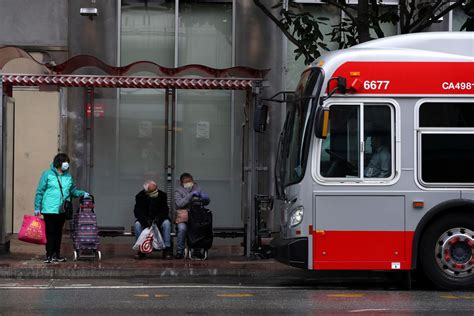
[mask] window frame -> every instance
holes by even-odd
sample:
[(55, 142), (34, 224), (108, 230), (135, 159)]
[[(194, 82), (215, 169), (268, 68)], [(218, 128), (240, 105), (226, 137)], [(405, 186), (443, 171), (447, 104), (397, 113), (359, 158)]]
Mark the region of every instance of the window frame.
[(464, 189), (469, 188), (474, 189), (474, 181), (471, 183), (459, 183), (453, 182), (449, 183), (443, 182), (425, 182), (422, 178), (422, 135), (427, 134), (438, 134), (442, 135), (453, 134), (463, 135), (474, 134), (474, 127), (420, 127), (420, 110), (422, 105), (428, 103), (473, 103), (473, 98), (461, 98), (457, 99), (449, 98), (437, 99), (431, 98), (433, 99), (422, 99), (417, 102), (415, 106), (415, 113), (414, 117), (415, 121), (415, 164), (415, 181), (420, 188), (434, 188)]
[(318, 139), (315, 137), (315, 142), (313, 148), (313, 177), (316, 182), (322, 185), (391, 185), (397, 182), (400, 176), (400, 127), (400, 109), (398, 103), (392, 99), (353, 99), (349, 98), (339, 99), (334, 98), (324, 104), (323, 107), (330, 107), (336, 105), (360, 105), (359, 142), (359, 146), (363, 143), (365, 148), (364, 113), (364, 105), (371, 106), (387, 106), (391, 112), (391, 166), (392, 172), (390, 177), (384, 178), (364, 178), (364, 160), (365, 152), (359, 147), (359, 159), (360, 177), (354, 178), (328, 178), (321, 175), (321, 159), (323, 139)]

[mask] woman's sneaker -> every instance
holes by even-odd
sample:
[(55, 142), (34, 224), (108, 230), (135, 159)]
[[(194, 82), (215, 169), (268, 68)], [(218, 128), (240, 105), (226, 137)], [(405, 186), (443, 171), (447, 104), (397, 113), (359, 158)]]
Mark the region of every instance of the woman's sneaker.
[(53, 257), (52, 260), (54, 262), (66, 262), (67, 260), (67, 259), (59, 255), (57, 255)]
[(52, 261), (53, 261), (51, 256), (47, 256), (44, 260), (43, 262), (46, 263), (52, 263)]

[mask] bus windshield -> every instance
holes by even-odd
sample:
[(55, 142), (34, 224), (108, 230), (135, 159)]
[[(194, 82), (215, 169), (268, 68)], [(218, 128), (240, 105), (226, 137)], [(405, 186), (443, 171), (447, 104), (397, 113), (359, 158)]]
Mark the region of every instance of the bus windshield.
[[(276, 171), (277, 189), (280, 196), (283, 192), (283, 188), (289, 185), (300, 182), (302, 180), (306, 166), (313, 120), (314, 118), (315, 107), (310, 106), (318, 97), (320, 83), (322, 79), (320, 68), (311, 68), (303, 72), (303, 73), (296, 89), (294, 99), (287, 103), (287, 110), (285, 124), (280, 139), (278, 157), (276, 165)], [(316, 85), (318, 87), (316, 92), (315, 90)]]

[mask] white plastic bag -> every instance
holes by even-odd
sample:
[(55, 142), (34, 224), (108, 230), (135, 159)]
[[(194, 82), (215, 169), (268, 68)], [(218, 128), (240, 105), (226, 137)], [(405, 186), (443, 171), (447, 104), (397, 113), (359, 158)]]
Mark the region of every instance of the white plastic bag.
[(158, 228), (156, 224), (154, 224), (152, 225), (153, 239), (153, 249), (158, 250), (165, 249), (165, 244), (159, 229)]
[(132, 248), (134, 250), (140, 250), (140, 245), (141, 245), (146, 241), (150, 234), (153, 236), (153, 232), (151, 228), (145, 228), (141, 233), (136, 242)]

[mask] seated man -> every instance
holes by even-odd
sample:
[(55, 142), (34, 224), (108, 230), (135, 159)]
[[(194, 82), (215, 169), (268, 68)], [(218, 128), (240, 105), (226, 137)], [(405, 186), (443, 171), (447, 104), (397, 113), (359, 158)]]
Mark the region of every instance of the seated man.
[[(191, 206), (192, 198), (195, 196), (200, 198), (204, 203), (206, 205), (210, 203), (210, 200), (207, 194), (201, 191), (196, 182), (194, 182), (192, 175), (188, 173), (183, 173), (180, 177), (180, 185), (175, 190), (175, 205), (176, 209), (185, 209), (189, 210)], [(175, 258), (180, 259), (184, 258), (184, 254), (186, 239), (186, 233), (187, 227), (186, 223), (177, 223), (177, 250)]]
[[(169, 217), (169, 208), (167, 202), (167, 196), (165, 192), (158, 190), (157, 185), (154, 181), (148, 180), (143, 185), (144, 189), (137, 194), (135, 198), (136, 201), (134, 209), (134, 214), (136, 218), (134, 226), (136, 240), (139, 236), (145, 227), (150, 227), (154, 222), (161, 231), (164, 243), (166, 247), (163, 252), (163, 259), (172, 259), (171, 236), (171, 223)], [(141, 259), (145, 257), (145, 254), (139, 251), (135, 257), (137, 259)]]
[(388, 178), (391, 174), (391, 157), (390, 148), (385, 140), (388, 138), (383, 135), (378, 134), (372, 136), (371, 140), (372, 150), (373, 154), (368, 164), (365, 168), (364, 173), (365, 178)]

